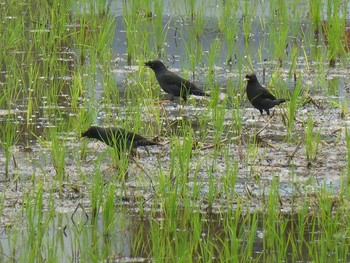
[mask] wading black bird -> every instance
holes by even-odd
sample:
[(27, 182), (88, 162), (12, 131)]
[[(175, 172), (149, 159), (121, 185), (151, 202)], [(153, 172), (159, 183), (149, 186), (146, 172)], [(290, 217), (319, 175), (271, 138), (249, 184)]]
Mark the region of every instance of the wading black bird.
[(196, 86), (196, 85), (189, 81), (184, 79), (176, 74), (168, 70), (162, 62), (158, 60), (152, 60), (154, 61), (149, 61), (144, 64), (151, 68), (154, 72), (157, 80), (160, 86), (165, 92), (170, 94), (171, 96), (170, 100), (172, 100), (176, 97), (182, 97), (185, 102), (188, 95), (207, 96), (211, 96), (206, 93), (201, 89)]
[(129, 132), (121, 128), (109, 127), (107, 128), (95, 126), (91, 126), (89, 129), (81, 134), (82, 137), (92, 138), (97, 139), (107, 144), (108, 146), (115, 147), (120, 151), (129, 151), (133, 154), (135, 153), (134, 151), (137, 147), (141, 146), (160, 145), (159, 143), (152, 141), (147, 139), (142, 136), (132, 132)]
[(286, 101), (285, 99), (276, 99), (267, 89), (260, 85), (255, 74), (251, 73), (252, 74), (247, 74), (245, 80), (248, 80), (247, 84), (246, 89), (247, 96), (252, 105), (259, 110), (261, 114), (263, 114), (263, 110), (265, 110), (268, 116), (270, 114), (269, 110), (275, 106), (280, 104)]

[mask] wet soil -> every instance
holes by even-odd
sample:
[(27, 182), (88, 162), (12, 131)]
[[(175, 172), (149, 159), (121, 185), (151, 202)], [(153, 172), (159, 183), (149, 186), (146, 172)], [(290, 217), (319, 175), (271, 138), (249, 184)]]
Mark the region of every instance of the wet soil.
[[(283, 119), (288, 109), (288, 103), (274, 110), (272, 116), (261, 116), (257, 110), (248, 106), (242, 110), (242, 129), (240, 134), (233, 134), (232, 129), (232, 110), (228, 109), (225, 115), (225, 127), (221, 137), (220, 150), (216, 152), (213, 137), (215, 130), (210, 130), (205, 138), (193, 138), (199, 142), (193, 149), (188, 170), (188, 186), (199, 183), (201, 191), (198, 199), (193, 202), (197, 209), (206, 209), (210, 178), (214, 179), (218, 193), (211, 208), (221, 212), (235, 205), (235, 200), (225, 195), (224, 186), (226, 178), (236, 163), (237, 175), (234, 190), (237, 196), (245, 196), (254, 208), (262, 207), (273, 180), (278, 180), (282, 208), (286, 212), (297, 206), (296, 197), (302, 198), (315, 192), (326, 185), (332, 188), (335, 194), (339, 193), (340, 186), (347, 178), (348, 156), (345, 135), (346, 127), (349, 120), (347, 116), (341, 117), (341, 110), (333, 105), (329, 97), (312, 96), (314, 102), (298, 106), (292, 137), (288, 137)], [(170, 155), (173, 135), (169, 136), (169, 131), (164, 131), (165, 135), (158, 138), (164, 145), (137, 149), (138, 156), (129, 161), (128, 176), (124, 184), (115, 165), (116, 160), (112, 158), (112, 149), (99, 142), (81, 140), (76, 134), (63, 143), (66, 150), (64, 178), (61, 194), (57, 173), (50, 156), (50, 145), (41, 145), (35, 142), (27, 149), (20, 145), (13, 146), (8, 175), (2, 174), (1, 189), (4, 196), (1, 220), (2, 225), (10, 224), (19, 215), (15, 212), (24, 204), (22, 198), (40, 186), (50, 190), (43, 195), (54, 195), (57, 212), (66, 212), (74, 210), (79, 202), (89, 209), (89, 195), (91, 184), (97, 170), (101, 172), (106, 183), (111, 182), (116, 184), (122, 189), (116, 197), (137, 210), (136, 200), (144, 200), (145, 210), (149, 210), (157, 202), (153, 188), (159, 187), (159, 178), (164, 174), (170, 174)], [(315, 119), (314, 129), (320, 134), (316, 157), (312, 159), (307, 156), (305, 146), (305, 131), (309, 114)], [(181, 108), (183, 118), (190, 120), (201, 114), (204, 109), (200, 107), (171, 105), (164, 107), (168, 119), (163, 121), (169, 122), (180, 117), (176, 114)], [(82, 145), (87, 143), (87, 151), (81, 156)], [(52, 185), (56, 185), (57, 191), (52, 193)], [(176, 135), (181, 145), (183, 137)], [(5, 163), (3, 152), (0, 162)], [(209, 101), (204, 101), (199, 103), (205, 105)], [(100, 165), (95, 166), (97, 158)]]

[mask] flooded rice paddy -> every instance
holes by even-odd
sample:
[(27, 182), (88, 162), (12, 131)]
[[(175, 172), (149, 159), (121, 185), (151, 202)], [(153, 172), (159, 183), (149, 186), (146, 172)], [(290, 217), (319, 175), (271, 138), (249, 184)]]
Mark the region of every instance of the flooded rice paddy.
[[(7, 39), (2, 41), (0, 85), (3, 90), (0, 100), (1, 141), (0, 162), (0, 252), (1, 262), (162, 262), (253, 262), (306, 261), (315, 262), (333, 260), (344, 262), (349, 260), (349, 230), (347, 226), (350, 141), (348, 133), (350, 76), (349, 59), (346, 38), (341, 37), (334, 52), (331, 32), (335, 26), (326, 27), (332, 18), (326, 2), (318, 9), (323, 19), (316, 28), (311, 4), (291, 0), (277, 8), (277, 1), (249, 3), (242, 1), (227, 1), (158, 1), (148, 5), (119, 1), (73, 4), (65, 6), (62, 26), (56, 20), (62, 7), (57, 3), (46, 4), (42, 12), (53, 16), (46, 19), (35, 13), (35, 3), (24, 3), (16, 9), (9, 2), (1, 5), (3, 23), (2, 34)], [(118, 156), (115, 150), (97, 141), (80, 138), (80, 134), (92, 124), (103, 126), (120, 126), (160, 142), (161, 146), (139, 147), (136, 156)], [(161, 90), (151, 70), (143, 66), (144, 62), (158, 57), (173, 71), (189, 79), (211, 94), (210, 98), (191, 97), (190, 101), (167, 101), (168, 96)], [(268, 85), (274, 94), (287, 99), (286, 103), (274, 108), (270, 116), (262, 115), (246, 99), (244, 75), (255, 71), (261, 83)], [(348, 4), (341, 2), (342, 20), (349, 21)], [(345, 23), (343, 29), (345, 37), (348, 31)]]

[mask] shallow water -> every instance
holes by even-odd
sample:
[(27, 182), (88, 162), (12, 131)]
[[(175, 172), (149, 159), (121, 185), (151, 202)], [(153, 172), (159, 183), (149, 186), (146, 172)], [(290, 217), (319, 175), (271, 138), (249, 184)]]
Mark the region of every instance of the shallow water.
[[(304, 143), (298, 147), (294, 140), (286, 140), (287, 129), (283, 119), (288, 106), (284, 105), (275, 109), (272, 121), (265, 127), (269, 119), (251, 107), (244, 96), (243, 76), (248, 72), (256, 71), (262, 83), (267, 84), (272, 80), (271, 74), (275, 72), (276, 64), (271, 58), (272, 43), (268, 41), (271, 29), (268, 23), (253, 20), (251, 34), (247, 43), (242, 30), (238, 30), (232, 56), (232, 65), (227, 60), (229, 52), (226, 41), (219, 32), (216, 16), (219, 10), (218, 2), (203, 9), (205, 16), (205, 27), (198, 40), (193, 39), (193, 24), (182, 8), (174, 12), (170, 1), (164, 4), (163, 27), (167, 27), (163, 61), (172, 70), (192, 80), (205, 89), (208, 75), (208, 58), (204, 55), (194, 69), (191, 68), (186, 48), (186, 43), (198, 41), (203, 54), (208, 54), (212, 43), (218, 38), (221, 48), (215, 59), (214, 76), (223, 98), (228, 95), (229, 101), (237, 96), (242, 101), (240, 109), (235, 108), (228, 102), (225, 107), (224, 125), (221, 137), (223, 151), (217, 156), (214, 150), (215, 124), (212, 120), (203, 125), (202, 114), (214, 115), (213, 110), (208, 110), (208, 99), (192, 98), (187, 105), (181, 106), (176, 102), (162, 105), (162, 126), (157, 128), (164, 146), (138, 150), (138, 164), (130, 160), (126, 185), (118, 181), (118, 171), (109, 168), (113, 163), (112, 150), (98, 142), (81, 140), (78, 134), (60, 128), (58, 133), (65, 150), (65, 182), (61, 193), (43, 193), (48, 198), (52, 194), (56, 204), (57, 215), (46, 238), (50, 240), (56, 237), (63, 240), (59, 253), (69, 261), (81, 261), (79, 243), (94, 243), (96, 235), (100, 243), (96, 248), (116, 262), (138, 262), (149, 261), (149, 247), (134, 251), (130, 244), (140, 230), (146, 241), (150, 221), (140, 219), (135, 203), (138, 199), (151, 200), (144, 203), (144, 209), (151, 212), (153, 204), (161, 201), (153, 197), (152, 187), (160, 187), (159, 179), (163, 173), (170, 174), (171, 143), (175, 133), (181, 142), (186, 135), (180, 133), (182, 122), (190, 123), (196, 140), (202, 148), (194, 150), (189, 167), (187, 186), (191, 189), (200, 182), (200, 192), (195, 208), (204, 212), (210, 187), (209, 174), (213, 176), (219, 193), (212, 204), (213, 216), (206, 219), (213, 235), (226, 235), (214, 226), (220, 225), (216, 215), (236, 207), (234, 203), (228, 203), (228, 197), (223, 194), (225, 179), (231, 172), (227, 164), (237, 164), (237, 175), (233, 191), (238, 195), (249, 196), (252, 210), (263, 210), (262, 196), (268, 195), (273, 181), (277, 179), (282, 206), (280, 211), (289, 212), (294, 208), (292, 199), (295, 195), (302, 196), (316, 192), (326, 185), (337, 195), (344, 180), (348, 164), (345, 131), (349, 122), (348, 114), (342, 117), (339, 105), (345, 100), (349, 103), (350, 72), (348, 64), (338, 63), (336, 67), (318, 71), (319, 64), (314, 61), (314, 51), (325, 52), (325, 46), (322, 38), (313, 45), (304, 47), (312, 69), (306, 72), (305, 59), (302, 55), (297, 58), (297, 73), (303, 76), (302, 80), (312, 102), (298, 105), (293, 136), (303, 138), (308, 116), (312, 115), (321, 138), (317, 158), (310, 161), (306, 156)], [(5, 108), (0, 115), (1, 126), (5, 131), (6, 119), (17, 125), (18, 144), (11, 147), (11, 156), (7, 175), (4, 170), (0, 171), (0, 189), (4, 196), (0, 221), (2, 232), (0, 239), (2, 250), (11, 259), (9, 251), (26, 243), (26, 231), (21, 232), (21, 225), (25, 218), (19, 215), (27, 190), (40, 184), (46, 190), (57, 184), (55, 167), (51, 155), (51, 142), (45, 135), (49, 129), (57, 133), (57, 127), (64, 127), (76, 112), (72, 112), (70, 88), (74, 74), (41, 78), (47, 87), (54, 81), (62, 83), (60, 95), (54, 98), (43, 97), (19, 98), (9, 113)], [(113, 123), (132, 122), (135, 113), (141, 109), (143, 120), (153, 126), (155, 117), (147, 101), (139, 105), (131, 105), (128, 101), (129, 92), (139, 88), (137, 58), (132, 58), (133, 66), (127, 63), (126, 33), (122, 13), (121, 1), (111, 2), (111, 9), (116, 18), (116, 27), (112, 47), (113, 74), (121, 97), (120, 105), (104, 102), (105, 93), (101, 81), (102, 68), (96, 72), (96, 82), (85, 88), (89, 90), (89, 98), (80, 98), (80, 104), (87, 103), (96, 110), (94, 124), (104, 124), (109, 119)], [(80, 229), (72, 224), (70, 215), (80, 202), (87, 210), (90, 206), (90, 185), (82, 185), (82, 176), (91, 182), (97, 171), (103, 171), (106, 183), (113, 181), (117, 186), (118, 197), (127, 200), (114, 222), (114, 229), (104, 238), (102, 234), (104, 228), (101, 216), (93, 228), (90, 221)], [(277, 91), (291, 94), (295, 88), (290, 56), (286, 56), (278, 76), (273, 76), (287, 88), (276, 87)], [(60, 51), (62, 55), (57, 67), (67, 67), (73, 71), (79, 60), (77, 47), (65, 47)], [(301, 19), (297, 25), (306, 35), (304, 42), (314, 37), (309, 24)], [(258, 229), (254, 246), (256, 259), (263, 251)], [(13, 247), (8, 244), (9, 232), (18, 230), (20, 236)], [(238, 61), (245, 60), (248, 55), (252, 61), (252, 68), (238, 68)], [(30, 99), (38, 105), (28, 119), (26, 110)], [(4, 149), (0, 149), (0, 167), (5, 167), (6, 159)], [(0, 74), (2, 85), (11, 77), (5, 69)], [(242, 129), (238, 130), (235, 120), (235, 115), (242, 115)], [(290, 52), (292, 38), (289, 38), (285, 52)], [(249, 149), (255, 139), (259, 143), (255, 150)], [(144, 69), (143, 74), (153, 76), (151, 70)], [(38, 64), (43, 59), (42, 54), (36, 54)], [(298, 39), (297, 45), (302, 46), (303, 42)], [(255, 13), (263, 12), (260, 6)], [(44, 202), (44, 208), (48, 209), (49, 204)], [(150, 44), (154, 43), (154, 38), (149, 38)], [(299, 260), (308, 260), (307, 255)], [(78, 241), (74, 240), (77, 231)], [(60, 115), (55, 111), (60, 108)], [(20, 54), (12, 54), (15, 58)], [(242, 27), (242, 21), (237, 26)], [(256, 133), (261, 130), (256, 139)]]
[[(149, 254), (152, 249), (153, 244), (148, 241), (151, 240), (150, 231), (151, 225), (160, 224), (165, 219), (160, 217), (155, 222), (153, 219), (145, 218), (129, 215), (122, 210), (114, 213), (113, 217), (113, 222), (106, 223), (100, 215), (95, 224), (91, 224), (91, 218), (87, 218), (83, 211), (79, 210), (74, 214), (61, 210), (56, 215), (56, 220), (46, 227), (46, 234), (43, 238), (43, 247), (40, 255), (44, 260), (50, 252), (50, 247), (56, 243), (54, 253), (60, 260), (60, 262), (84, 262), (92, 260), (89, 253), (83, 252), (90, 248), (94, 256), (93, 261), (102, 259), (114, 262), (150, 262)], [(223, 224), (225, 224), (220, 215), (213, 214), (209, 219), (204, 213), (202, 217), (203, 226), (202, 228), (203, 238), (210, 240), (214, 243), (218, 250), (213, 253), (212, 260), (219, 260), (221, 249), (220, 240), (225, 240), (230, 238), (229, 234), (223, 230)], [(17, 243), (19, 247), (27, 248), (30, 245), (26, 231), (9, 229), (1, 233), (0, 244), (0, 250), (8, 252), (14, 250), (13, 243)], [(253, 254), (251, 260), (255, 262), (266, 262), (266, 260), (273, 260), (274, 257), (267, 255), (278, 253), (278, 251), (271, 251), (264, 254), (263, 236), (267, 234), (262, 230), (264, 229), (260, 221), (256, 231), (256, 237), (253, 245), (255, 249)], [(191, 229), (183, 228), (183, 223), (179, 219), (177, 231), (178, 238), (192, 239)], [(287, 215), (284, 219), (287, 223), (287, 227), (284, 231), (284, 235), (288, 236), (291, 232), (297, 239), (297, 233), (293, 231), (293, 222), (291, 217)], [(302, 261), (311, 260), (306, 249), (296, 256), (292, 259)], [(200, 255), (200, 251), (195, 251), (193, 259), (195, 261), (200, 260), (200, 256), (195, 256), (196, 254)], [(240, 246), (243, 250), (248, 240), (240, 240)], [(316, 242), (311, 240), (311, 236), (305, 234), (304, 239), (308, 242)], [(288, 247), (288, 254), (293, 255), (292, 247)], [(238, 225), (237, 229), (241, 229), (241, 226), (244, 224), (243, 219)], [(7, 235), (14, 237), (10, 242), (6, 239)], [(10, 259), (6, 255), (3, 259)], [(141, 244), (135, 247), (135, 243)], [(249, 232), (249, 228), (244, 231)], [(139, 239), (137, 242), (135, 238)]]

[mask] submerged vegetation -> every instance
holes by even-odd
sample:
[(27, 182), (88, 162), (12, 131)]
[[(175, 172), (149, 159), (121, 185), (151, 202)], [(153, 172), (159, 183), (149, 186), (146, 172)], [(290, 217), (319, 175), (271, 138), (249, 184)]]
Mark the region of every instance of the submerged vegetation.
[[(0, 96), (0, 188), (1, 262), (144, 262), (212, 262), (349, 261), (349, 235), (348, 213), (350, 161), (350, 138), (348, 130), (349, 56), (349, 2), (341, 0), (279, 1), (207, 0), (102, 1), (34, 1), (5, 1), (0, 6), (0, 43), (1, 47)], [(120, 127), (159, 142), (160, 146), (138, 149), (136, 156), (129, 156), (96, 141), (82, 140), (80, 134), (92, 125)], [(172, 70), (210, 93), (210, 98), (190, 97), (185, 104), (181, 101), (163, 102), (164, 94), (151, 71), (144, 67), (144, 62), (159, 59)], [(276, 97), (288, 99), (285, 104), (274, 108), (270, 117), (260, 115), (247, 101), (243, 79), (249, 72), (254, 72)]]

